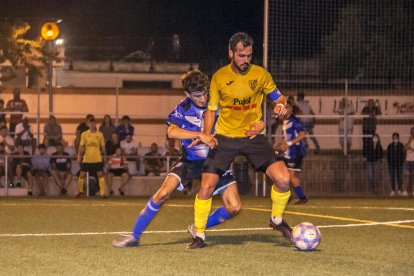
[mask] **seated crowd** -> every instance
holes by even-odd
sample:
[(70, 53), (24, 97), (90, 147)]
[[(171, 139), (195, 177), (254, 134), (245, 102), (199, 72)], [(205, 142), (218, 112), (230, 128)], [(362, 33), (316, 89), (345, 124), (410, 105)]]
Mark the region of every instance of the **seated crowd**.
[[(50, 176), (62, 196), (67, 194), (72, 181), (73, 173), (77, 173), (72, 166), (79, 148), (82, 133), (88, 130), (90, 120), (95, 118), (92, 114), (88, 114), (83, 122), (77, 127), (74, 145), (75, 153), (71, 155), (65, 151), (65, 142), (63, 138), (62, 128), (53, 115), (50, 116), (48, 121), (44, 126), (44, 142), (37, 145), (38, 141), (34, 137), (32, 128), (27, 117), (22, 118), (16, 125), (13, 133), (8, 130), (6, 124), (0, 125), (0, 177), (5, 176), (7, 171), (8, 188), (20, 188), (24, 179), (29, 196), (33, 196), (33, 184), (37, 185), (40, 197), (46, 195)], [(129, 164), (135, 165), (139, 173), (141, 165), (141, 158), (138, 153), (139, 145), (133, 140), (134, 129), (128, 116), (123, 116), (120, 124), (115, 126), (112, 119), (109, 115), (105, 115), (99, 128), (103, 135), (105, 143), (105, 173), (109, 194), (113, 196), (113, 177), (120, 177), (121, 184), (118, 190), (120, 195), (124, 195), (126, 186), (131, 176)], [(153, 143), (149, 152), (145, 155), (143, 164), (145, 175), (159, 176), (161, 172), (166, 172), (165, 158), (158, 152), (158, 145)], [(164, 156), (171, 156), (168, 166), (172, 165), (173, 160), (178, 160), (179, 150), (175, 149), (175, 140), (167, 142), (167, 151)], [(47, 152), (53, 152), (50, 156)]]

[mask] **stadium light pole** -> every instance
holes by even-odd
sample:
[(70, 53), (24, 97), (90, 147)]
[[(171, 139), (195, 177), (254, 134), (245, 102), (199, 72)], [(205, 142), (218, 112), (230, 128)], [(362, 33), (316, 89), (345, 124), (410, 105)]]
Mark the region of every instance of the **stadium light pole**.
[[(52, 52), (53, 48), (53, 41), (55, 41), (58, 37), (60, 32), (59, 28), (56, 23), (52, 22), (48, 22), (44, 24), (43, 24), (40, 31), (41, 37), (47, 41), (49, 50), (50, 51)], [(49, 104), (49, 113), (53, 113), (53, 100), (52, 81), (53, 67), (52, 69), (53, 64), (53, 60), (52, 56), (49, 56), (48, 61), (48, 82)]]

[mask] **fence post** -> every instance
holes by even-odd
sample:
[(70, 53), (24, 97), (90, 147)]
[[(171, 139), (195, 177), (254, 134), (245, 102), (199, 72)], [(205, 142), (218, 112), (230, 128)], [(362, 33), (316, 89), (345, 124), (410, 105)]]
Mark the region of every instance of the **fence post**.
[(9, 184), (8, 177), (8, 157), (9, 156), (5, 155), (5, 181), (6, 193), (6, 197), (8, 197), (8, 188)]
[(344, 155), (347, 156), (348, 152), (347, 140), (348, 136), (347, 130), (348, 112), (347, 108), (348, 106), (348, 79), (345, 79), (345, 106), (343, 107), (344, 115), (344, 143)]

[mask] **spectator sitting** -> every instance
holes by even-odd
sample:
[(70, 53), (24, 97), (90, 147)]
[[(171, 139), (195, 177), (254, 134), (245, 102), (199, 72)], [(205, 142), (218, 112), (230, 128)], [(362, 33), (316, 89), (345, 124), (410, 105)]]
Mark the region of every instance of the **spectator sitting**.
[(0, 143), (4, 143), (5, 145), (5, 152), (8, 154), (12, 154), (15, 150), (15, 141), (13, 137), (9, 135), (8, 136), (8, 131), (6, 127), (5, 126), (1, 126), (3, 127), (0, 127)]
[(47, 148), (45, 144), (39, 144), (38, 147), (38, 155), (33, 155), (32, 160), (33, 176), (34, 174), (36, 184), (37, 184), (40, 190), (40, 196), (45, 196), (49, 180), (50, 173), (49, 170), (50, 158), (48, 154), (46, 152)]
[[(399, 137), (399, 133), (395, 132), (392, 136), (393, 140), (387, 147), (387, 158), (389, 169), (391, 184), (391, 191), (390, 196), (400, 195), (399, 196), (403, 195), (402, 189), (403, 183), (403, 166), (405, 157), (404, 152), (404, 145), (400, 142)], [(404, 191), (404, 196), (408, 196), (407, 191)]]
[(117, 134), (118, 132), (118, 137), (120, 141), (124, 141), (129, 133), (132, 137), (134, 134), (134, 128), (130, 123), (130, 119), (128, 115), (126, 115), (122, 117), (122, 122), (116, 129)]
[(167, 150), (164, 154), (165, 157), (170, 157), (169, 160), (169, 169), (171, 169), (172, 165), (173, 165), (178, 161), (180, 156), (180, 152), (175, 146), (176, 139), (168, 138), (167, 139)]
[(51, 146), (55, 146), (59, 143), (63, 143), (62, 138), (62, 128), (60, 124), (56, 122), (56, 117), (52, 115), (49, 116), (49, 121), (44, 126), (44, 143), (47, 147)]
[(136, 162), (136, 167), (138, 171), (140, 167), (140, 159), (138, 155), (138, 146), (132, 138), (132, 137), (129, 133), (126, 137), (126, 139), (120, 142), (120, 146), (122, 149), (125, 155), (126, 156), (127, 156), (128, 161), (132, 161)]
[(89, 129), (90, 120), (95, 118), (94, 117), (92, 114), (88, 114), (83, 122), (78, 125), (76, 131), (76, 135), (74, 143), (76, 153), (77, 155), (79, 147), (81, 136), (81, 134)]
[[(5, 156), (8, 155), (5, 150), (6, 147), (4, 143), (0, 143), (0, 177), (5, 176), (6, 168), (6, 160)], [(8, 167), (7, 165), (8, 173), (8, 178), (9, 180), (12, 179), (13, 174), (12, 171), (12, 166), (10, 166), (10, 158), (8, 158)], [(12, 185), (11, 186), (12, 188)]]
[(105, 143), (105, 147), (107, 156), (109, 156), (115, 154), (116, 149), (120, 147), (121, 147), (118, 137), (118, 134), (115, 132), (111, 134), (111, 139)]
[(158, 146), (156, 143), (152, 143), (151, 146), (150, 152), (146, 153), (145, 156), (144, 162), (145, 166), (145, 174), (147, 177), (150, 173), (156, 176), (160, 176), (160, 173), (163, 166), (163, 162), (162, 162), (160, 153), (158, 151)]
[[(302, 118), (300, 119), (303, 125), (305, 132), (309, 134), (312, 141), (315, 147), (315, 154), (319, 154), (320, 150), (320, 146), (318, 141), (314, 135), (315, 118), (313, 117), (308, 116), (310, 115), (316, 115), (309, 104), (309, 102), (304, 100), (305, 94), (304, 96), (304, 92), (300, 91), (299, 91), (297, 95), (297, 100), (294, 104), (299, 108), (298, 115), (305, 115), (308, 117)], [(307, 143), (307, 141), (305, 138), (305, 142)]]
[(69, 153), (65, 152), (63, 144), (59, 143), (56, 146), (56, 152), (52, 154), (52, 157), (50, 161), (51, 165), (51, 173), (55, 183), (60, 190), (60, 195), (66, 195), (69, 187), (71, 183), (72, 176), (71, 171), (71, 161)]
[(103, 123), (100, 125), (99, 130), (100, 131), (103, 133), (105, 143), (107, 143), (111, 138), (112, 133), (116, 132), (116, 128), (112, 121), (112, 118), (109, 116), (111, 115), (105, 115), (103, 119)]
[(23, 118), (22, 122), (16, 125), (15, 131), (16, 137), (16, 143), (21, 144), (25, 147), (30, 145), (32, 154), (34, 154), (36, 149), (36, 140), (34, 137), (31, 125), (29, 124), (29, 120), (27, 117)]
[(14, 136), (15, 132), (15, 129), (16, 125), (20, 123), (23, 117), (22, 111), (23, 112), (29, 112), (28, 107), (26, 103), (23, 99), (20, 99), (20, 89), (16, 87), (13, 91), (13, 99), (8, 101), (6, 106), (6, 110), (10, 112), (20, 112), (20, 114), (10, 114), (10, 120), (9, 129), (10, 133)]
[(2, 99), (0, 99), (0, 127), (5, 126), (6, 126), (6, 113), (5, 113), (6, 111), (4, 105), (4, 100)]
[(18, 144), (16, 150), (15, 157), (13, 157), (13, 165), (14, 173), (16, 177), (16, 183), (15, 187), (21, 187), (21, 178), (23, 177), (27, 182), (28, 186), (27, 188), (28, 192), (28, 196), (32, 196), (33, 181), (31, 170), (31, 158), (29, 152), (28, 152), (24, 150), (24, 146), (22, 144)]
[(121, 177), (121, 185), (119, 189), (118, 190), (119, 192), (123, 197), (124, 193), (124, 189), (127, 184), (129, 179), (128, 166), (128, 162), (126, 158), (124, 156), (121, 148), (117, 148), (114, 154), (109, 158), (108, 165), (108, 171), (107, 175), (108, 179), (109, 194), (112, 195), (114, 193), (112, 189), (113, 177), (117, 176)]

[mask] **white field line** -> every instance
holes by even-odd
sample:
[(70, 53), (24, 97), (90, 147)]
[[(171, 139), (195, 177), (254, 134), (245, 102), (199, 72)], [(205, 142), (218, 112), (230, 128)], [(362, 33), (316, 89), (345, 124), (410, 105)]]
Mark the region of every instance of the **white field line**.
[[(10, 234), (0, 234), (0, 237), (40, 237), (63, 236), (83, 236), (106, 235), (125, 235), (131, 232), (117, 232), (83, 232), (61, 233), (32, 233)], [(392, 224), (398, 224), (413, 223), (414, 220), (400, 220), (398, 221), (389, 221), (385, 222), (365, 223), (353, 224), (323, 225), (319, 225), (318, 228), (334, 228), (351, 227), (372, 226)], [(265, 226), (264, 228), (242, 228), (220, 229), (212, 229), (206, 231), (208, 232), (225, 232), (248, 231), (267, 231), (273, 229)], [(186, 230), (166, 230), (164, 231), (145, 231), (144, 234), (165, 234), (182, 233), (186, 233)]]

